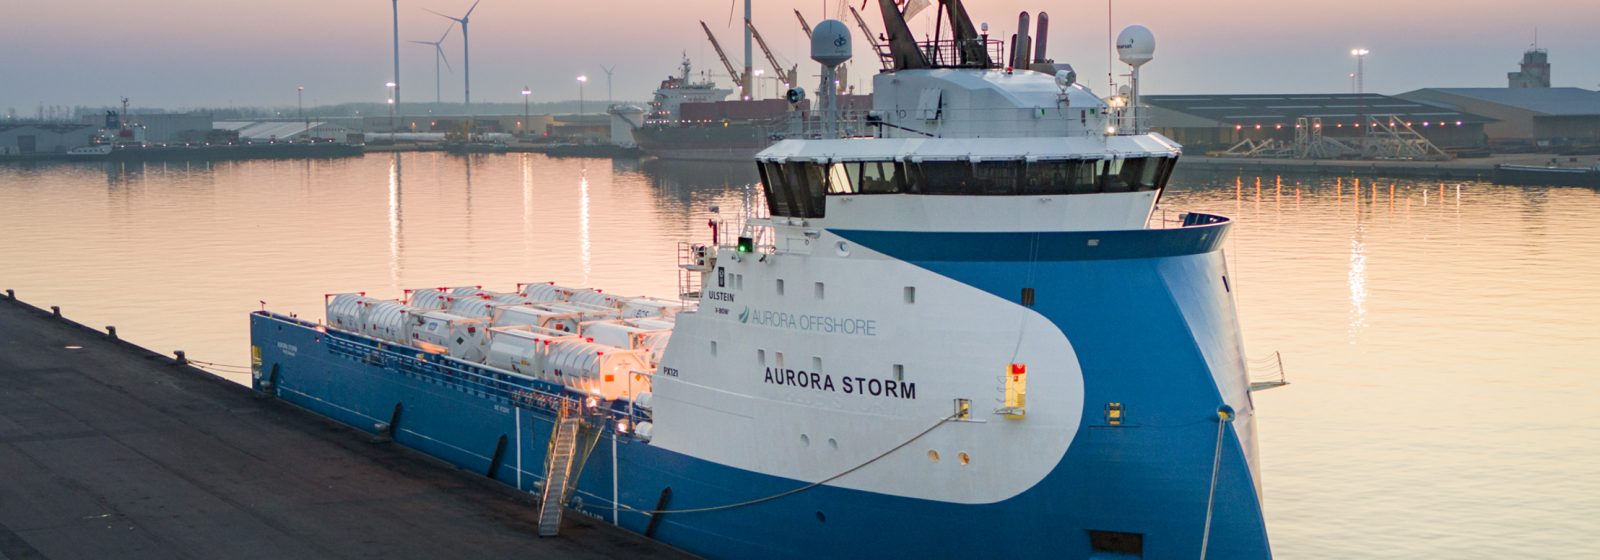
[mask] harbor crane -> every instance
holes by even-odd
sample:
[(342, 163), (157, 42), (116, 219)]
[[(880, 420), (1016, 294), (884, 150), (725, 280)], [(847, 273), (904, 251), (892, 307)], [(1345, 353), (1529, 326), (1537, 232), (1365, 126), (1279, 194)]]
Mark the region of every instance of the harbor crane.
[(787, 68), (780, 63), (763, 38), (750, 21), (746, 19), (745, 23), (747, 28), (762, 51), (776, 74), (774, 78), (782, 83), (785, 89), (796, 86), (798, 75), (798, 65), (794, 65)]
[(869, 26), (855, 8), (852, 5), (849, 10), (864, 36), (867, 41), (872, 45), (875, 52), (878, 56), (884, 69), (890, 69), (892, 59), (887, 50), (887, 46), (875, 38)]
[(700, 23), (709, 40), (729, 75), (735, 84), (745, 84), (745, 76), (737, 70), (735, 66), (729, 59), (707, 24), (702, 20)]
[(794, 12), (799, 22), (802, 29), (809, 39), (812, 34), (812, 30), (810, 26), (799, 10), (795, 8)]

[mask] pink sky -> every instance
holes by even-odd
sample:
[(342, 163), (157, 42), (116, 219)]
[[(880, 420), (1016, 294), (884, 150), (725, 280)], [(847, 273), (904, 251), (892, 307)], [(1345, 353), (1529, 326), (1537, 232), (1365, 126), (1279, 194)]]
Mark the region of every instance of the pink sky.
[[(391, 72), (390, 3), (384, 0), (278, 0), (251, 3), (178, 0), (27, 2), (13, 0), (0, 5), (0, 20), (8, 23), (0, 49), (0, 110), (11, 106), (28, 115), (38, 103), (104, 105), (125, 94), (144, 106), (294, 105), (294, 86), (305, 84), (307, 105), (383, 100)], [(1555, 85), (1594, 88), (1600, 83), (1600, 3), (1592, 0), (1536, 0), (1514, 3), (1469, 0), (1417, 2), (1366, 0), (1315, 2), (1256, 0), (1127, 0), (1117, 2), (1114, 27), (1144, 23), (1158, 35), (1157, 56), (1143, 73), (1148, 93), (1347, 92), (1354, 62), (1347, 52), (1356, 45), (1368, 48), (1366, 91), (1396, 93), (1423, 87), (1502, 87), (1538, 27), (1540, 46), (1550, 49)], [(603, 65), (616, 65), (614, 96), (620, 100), (643, 100), (686, 50), (698, 68), (722, 72), (697, 23), (704, 18), (735, 58), (743, 57), (738, 25), (729, 26), (729, 0), (538, 2), (523, 0), (484, 0), (472, 20), (474, 101), (517, 101), (523, 85), (533, 86), (535, 100), (576, 99), (575, 75), (589, 74), (588, 99), (605, 100)], [(993, 35), (1010, 36), (1020, 9), (1049, 11), (1052, 18), (1051, 57), (1073, 64), (1086, 84), (1103, 91), (1106, 72), (1105, 3), (995, 1), (968, 3), (975, 20), (990, 22)], [(791, 10), (798, 7), (814, 25), (838, 0), (779, 2), (757, 0), (754, 20), (780, 57), (790, 62), (803, 58), (805, 43)], [(448, 22), (421, 9), (455, 14), (470, 6), (469, 0), (400, 0), (401, 40), (433, 40)], [(431, 46), (401, 44), (403, 102), (434, 100), (434, 78)], [(456, 73), (444, 75), (444, 100), (461, 101), (460, 30), (445, 44)], [(858, 36), (856, 76), (863, 79), (877, 67)], [(931, 28), (931, 9), (911, 24), (918, 33)], [(875, 31), (883, 27), (873, 8), (864, 13)]]

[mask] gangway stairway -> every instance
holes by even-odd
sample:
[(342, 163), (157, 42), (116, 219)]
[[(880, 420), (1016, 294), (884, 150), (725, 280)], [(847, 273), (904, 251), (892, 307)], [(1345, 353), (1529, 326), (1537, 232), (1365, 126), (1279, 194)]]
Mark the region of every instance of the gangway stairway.
[(589, 425), (573, 406), (564, 406), (557, 420), (548, 451), (539, 512), (539, 536), (544, 537), (554, 536), (558, 534), (564, 506), (570, 498), (586, 458), (598, 440), (599, 430)]

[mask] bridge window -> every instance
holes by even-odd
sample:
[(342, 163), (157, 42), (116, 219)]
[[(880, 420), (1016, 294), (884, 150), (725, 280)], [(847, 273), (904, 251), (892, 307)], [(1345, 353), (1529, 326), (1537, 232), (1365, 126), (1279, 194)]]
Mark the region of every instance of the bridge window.
[(877, 161), (824, 163), (797, 161), (784, 163), (766, 162), (758, 166), (770, 213), (774, 216), (813, 218), (824, 218), (826, 197), (831, 195), (892, 194), (919, 194), (975, 196), (1058, 195), (1152, 191), (1164, 187), (1174, 167), (1175, 158), (1158, 156), (1115, 159), (1093, 159), (977, 161), (958, 160), (909, 162)]
[(902, 192), (902, 175), (900, 171), (902, 164), (895, 162), (868, 161), (870, 162), (846, 162), (830, 164), (828, 175), (828, 194), (892, 194)]

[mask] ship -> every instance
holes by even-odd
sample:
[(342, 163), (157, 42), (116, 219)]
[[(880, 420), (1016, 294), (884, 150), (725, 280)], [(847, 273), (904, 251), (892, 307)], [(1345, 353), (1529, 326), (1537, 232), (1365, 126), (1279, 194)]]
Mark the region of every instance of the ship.
[(787, 127), (789, 104), (781, 99), (726, 101), (734, 90), (717, 87), (713, 81), (694, 79), (690, 60), (685, 55), (676, 74), (664, 79), (654, 93), (646, 113), (644, 123), (633, 130), (634, 139), (640, 150), (659, 159), (726, 161), (750, 161), (757, 152), (773, 143), (773, 135)]
[[(496, 290), (473, 286), (418, 288), (389, 299), (363, 293), (329, 295), (325, 322), (264, 310), (250, 314), (253, 389), (529, 493), (541, 534), (556, 535), (563, 515), (580, 514), (709, 558), (1269, 558), (1253, 405), (1230, 270), (1221, 252), (1233, 223), (1223, 216), (1191, 212), (1169, 222), (1154, 210), (1183, 148), (1111, 107), (1077, 80), (1071, 68), (1044, 59), (1045, 14), (1033, 34), (1024, 13), (1011, 47), (978, 33), (960, 2), (941, 2), (942, 36), (916, 42), (894, 0), (879, 0), (887, 43), (877, 50), (889, 68), (875, 77), (871, 133), (840, 134), (835, 99), (821, 93), (811, 135), (780, 140), (753, 157), (764, 205), (712, 225), (708, 239), (679, 246), (678, 297), (626, 297), (596, 289), (536, 281)], [(825, 80), (850, 51), (845, 24), (828, 19), (814, 28), (811, 46)], [(1129, 60), (1153, 53), (1153, 42), (1136, 33), (1117, 49)]]

